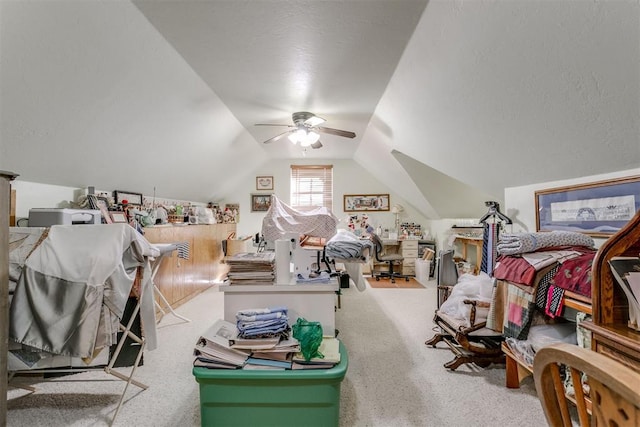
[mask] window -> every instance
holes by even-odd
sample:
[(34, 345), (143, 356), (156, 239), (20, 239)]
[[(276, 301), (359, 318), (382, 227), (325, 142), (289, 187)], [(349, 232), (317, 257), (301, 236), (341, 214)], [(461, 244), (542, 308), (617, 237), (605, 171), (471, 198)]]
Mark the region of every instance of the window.
[(332, 180), (332, 175), (333, 169), (332, 165), (291, 165), (291, 206), (300, 210), (309, 210), (319, 207), (325, 207), (332, 211), (332, 195), (333, 191)]

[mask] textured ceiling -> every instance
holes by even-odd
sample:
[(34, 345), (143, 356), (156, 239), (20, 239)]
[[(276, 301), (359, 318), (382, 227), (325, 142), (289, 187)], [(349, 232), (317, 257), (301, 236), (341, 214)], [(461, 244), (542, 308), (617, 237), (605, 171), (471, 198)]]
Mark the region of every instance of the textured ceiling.
[[(256, 123), (292, 124), (291, 113), (298, 111), (310, 111), (326, 119), (324, 126), (352, 131), (358, 136), (353, 140), (322, 134), (321, 142), (325, 145), (321, 150), (307, 150), (307, 157), (338, 158), (351, 158), (369, 121), (422, 14), (427, 1), (219, 1), (199, 2), (134, 0), (135, 4), (156, 28), (216, 94), (255, 139), (261, 142), (288, 130), (280, 127), (254, 127)], [(300, 157), (301, 149), (283, 139), (264, 147), (272, 157)]]
[[(141, 192), (197, 201), (219, 200), (231, 195), (272, 158), (352, 159), (428, 218), (473, 216), (467, 206), (485, 207), (473, 199), (502, 199), (504, 188), (625, 170), (640, 167), (640, 1), (578, 2), (561, 1), (385, 0), (298, 1), (186, 0), (82, 1), (60, 0), (45, 2), (0, 2), (0, 169), (18, 172), (22, 180), (82, 188), (93, 182), (108, 188), (130, 189), (132, 180)], [(355, 140), (323, 134), (323, 149), (303, 151), (283, 139), (268, 145), (261, 144), (287, 128), (253, 126), (256, 122), (289, 124), (294, 111), (311, 111), (326, 119), (326, 126), (356, 132)]]

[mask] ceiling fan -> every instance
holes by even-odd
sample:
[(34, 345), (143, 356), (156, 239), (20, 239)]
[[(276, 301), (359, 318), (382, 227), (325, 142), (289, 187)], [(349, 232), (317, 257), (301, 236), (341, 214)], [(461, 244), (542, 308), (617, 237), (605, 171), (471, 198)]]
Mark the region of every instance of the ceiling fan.
[(293, 125), (275, 124), (255, 124), (255, 126), (286, 126), (290, 129), (263, 142), (266, 144), (276, 141), (286, 136), (294, 144), (298, 143), (305, 148), (309, 146), (314, 149), (322, 148), (323, 144), (319, 141), (320, 136), (319, 133), (324, 133), (349, 138), (353, 138), (357, 135), (354, 132), (330, 128), (319, 125), (325, 122), (326, 120), (309, 112), (294, 112), (292, 116)]

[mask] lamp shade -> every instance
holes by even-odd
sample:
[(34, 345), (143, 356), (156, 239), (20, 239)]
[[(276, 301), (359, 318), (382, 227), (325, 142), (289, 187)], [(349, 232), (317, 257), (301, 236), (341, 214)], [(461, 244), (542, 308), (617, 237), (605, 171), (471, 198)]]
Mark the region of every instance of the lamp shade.
[(397, 214), (404, 211), (404, 209), (402, 205), (396, 204), (391, 208), (391, 212), (395, 214)]

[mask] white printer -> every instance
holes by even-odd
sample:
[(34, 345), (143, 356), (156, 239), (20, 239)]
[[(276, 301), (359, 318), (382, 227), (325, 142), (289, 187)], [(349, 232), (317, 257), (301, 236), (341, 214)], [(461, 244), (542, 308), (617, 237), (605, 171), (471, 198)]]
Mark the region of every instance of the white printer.
[(33, 208), (29, 210), (28, 226), (33, 227), (48, 227), (54, 225), (98, 224), (101, 224), (101, 214), (100, 210), (77, 209), (63, 208)]

